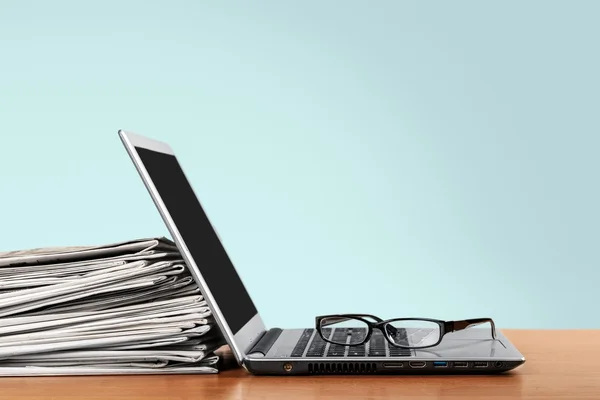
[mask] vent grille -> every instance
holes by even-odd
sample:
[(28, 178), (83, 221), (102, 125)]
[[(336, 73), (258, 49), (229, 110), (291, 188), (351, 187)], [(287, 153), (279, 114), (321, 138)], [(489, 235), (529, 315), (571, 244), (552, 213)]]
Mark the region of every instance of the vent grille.
[(361, 374), (376, 373), (377, 371), (376, 363), (359, 363), (345, 362), (343, 363), (308, 363), (308, 370), (309, 374)]

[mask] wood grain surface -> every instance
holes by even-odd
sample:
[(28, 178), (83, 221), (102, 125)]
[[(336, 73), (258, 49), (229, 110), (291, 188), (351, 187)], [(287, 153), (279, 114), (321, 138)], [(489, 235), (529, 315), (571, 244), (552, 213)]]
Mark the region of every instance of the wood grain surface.
[(266, 377), (252, 376), (229, 361), (229, 368), (217, 375), (181, 375), (74, 377), (14, 377), (0, 378), (0, 399), (90, 399), (110, 398), (119, 399), (309, 399), (474, 399), (481, 398), (504, 399), (600, 399), (600, 330), (575, 331), (529, 330), (502, 330), (525, 356), (528, 362), (510, 373), (488, 376), (318, 376), (296, 377)]

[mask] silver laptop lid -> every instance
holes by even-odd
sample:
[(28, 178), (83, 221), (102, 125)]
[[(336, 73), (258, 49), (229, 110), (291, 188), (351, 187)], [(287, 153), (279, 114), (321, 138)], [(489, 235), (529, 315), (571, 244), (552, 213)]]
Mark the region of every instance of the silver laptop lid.
[(173, 152), (168, 144), (120, 130), (119, 134), (131, 158), (183, 257), (214, 315), (216, 321), (240, 365), (247, 352), (264, 331), (265, 327), (252, 300), (247, 292), (215, 230), (212, 226)]

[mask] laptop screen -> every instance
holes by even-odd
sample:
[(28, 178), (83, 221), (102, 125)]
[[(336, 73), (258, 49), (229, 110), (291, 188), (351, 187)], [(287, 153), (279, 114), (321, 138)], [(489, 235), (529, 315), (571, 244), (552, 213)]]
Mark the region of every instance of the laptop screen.
[(190, 253), (208, 286), (230, 329), (235, 334), (251, 319), (257, 314), (256, 308), (238, 275), (232, 263), (207, 217), (183, 172), (175, 156), (139, 147), (135, 148)]

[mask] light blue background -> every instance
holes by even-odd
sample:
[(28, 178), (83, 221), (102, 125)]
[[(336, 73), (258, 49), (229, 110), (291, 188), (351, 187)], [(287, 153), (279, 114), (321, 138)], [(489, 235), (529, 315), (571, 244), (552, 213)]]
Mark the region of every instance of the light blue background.
[(232, 2), (168, 1), (0, 1), (1, 250), (57, 245), (94, 244), (168, 234), (116, 134), (120, 127), (169, 142), (176, 151), (267, 324), (291, 327), (311, 326), (315, 314), (335, 312), (372, 312), (384, 317), (419, 316), (446, 318), (493, 316), (502, 328), (600, 328), (597, 309), (600, 254), (599, 235), (600, 59), (598, 50), (600, 2), (591, 1), (433, 2), (304, 1)]

